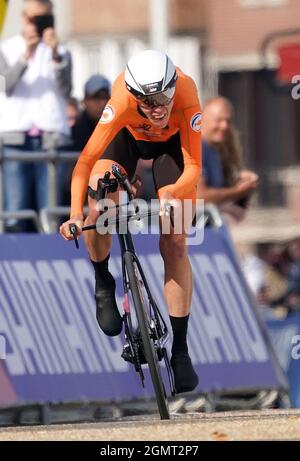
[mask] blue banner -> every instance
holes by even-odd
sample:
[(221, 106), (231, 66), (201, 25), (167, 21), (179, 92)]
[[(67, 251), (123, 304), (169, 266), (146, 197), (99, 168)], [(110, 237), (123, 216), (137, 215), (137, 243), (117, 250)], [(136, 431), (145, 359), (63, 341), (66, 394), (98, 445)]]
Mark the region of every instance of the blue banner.
[[(150, 382), (144, 390), (133, 367), (121, 358), (124, 337), (108, 338), (100, 330), (95, 320), (94, 274), (82, 242), (80, 251), (76, 250), (73, 243), (67, 243), (57, 235), (1, 235), (0, 240), (1, 257), (0, 266), (0, 334), (6, 341), (6, 360), (0, 360), (0, 405), (5, 406), (15, 403), (63, 401), (72, 401), (82, 399), (121, 400), (152, 395), (152, 388)], [(281, 388), (285, 386), (284, 378), (274, 358), (264, 331), (258, 321), (236, 260), (226, 240), (220, 231), (207, 228), (203, 245), (189, 247), (194, 277), (194, 293), (189, 330), (189, 346), (193, 362), (200, 378), (198, 392), (203, 391)], [(163, 294), (163, 264), (158, 251), (158, 236), (136, 235), (135, 240), (138, 254), (154, 295), (168, 323), (168, 317)], [(110, 268), (118, 283), (118, 304), (121, 310), (123, 300), (119, 248), (115, 241), (110, 264)]]
[(273, 346), (282, 368), (286, 373), (289, 383), (291, 403), (293, 408), (300, 408), (300, 314), (298, 313), (288, 315), (286, 319), (282, 320), (275, 319), (273, 320), (268, 319), (266, 322)]

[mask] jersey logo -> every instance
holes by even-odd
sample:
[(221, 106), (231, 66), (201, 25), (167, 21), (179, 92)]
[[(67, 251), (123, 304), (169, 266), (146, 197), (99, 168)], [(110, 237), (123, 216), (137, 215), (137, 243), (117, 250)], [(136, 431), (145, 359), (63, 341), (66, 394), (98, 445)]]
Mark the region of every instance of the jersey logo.
[(115, 112), (114, 108), (110, 105), (107, 105), (104, 109), (102, 115), (100, 119), (100, 123), (103, 124), (107, 124), (111, 122), (115, 117)]
[(201, 130), (202, 114), (199, 112), (192, 116), (190, 124), (191, 128), (196, 132), (200, 132)]
[(151, 125), (144, 123), (146, 124), (139, 125), (139, 126), (138, 128), (144, 131), (150, 131), (151, 129)]

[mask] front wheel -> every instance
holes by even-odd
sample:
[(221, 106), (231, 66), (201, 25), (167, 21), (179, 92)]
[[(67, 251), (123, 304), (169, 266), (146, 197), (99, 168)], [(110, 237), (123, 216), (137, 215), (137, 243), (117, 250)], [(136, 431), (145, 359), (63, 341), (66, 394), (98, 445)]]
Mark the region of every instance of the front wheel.
[(124, 256), (125, 264), (129, 285), (132, 295), (141, 336), (144, 354), (148, 365), (154, 389), (156, 399), (161, 419), (170, 419), (170, 417), (166, 395), (161, 375), (159, 363), (153, 342), (150, 337), (150, 320), (147, 314), (147, 307), (144, 300), (138, 266), (134, 260), (133, 256), (130, 252), (126, 252)]

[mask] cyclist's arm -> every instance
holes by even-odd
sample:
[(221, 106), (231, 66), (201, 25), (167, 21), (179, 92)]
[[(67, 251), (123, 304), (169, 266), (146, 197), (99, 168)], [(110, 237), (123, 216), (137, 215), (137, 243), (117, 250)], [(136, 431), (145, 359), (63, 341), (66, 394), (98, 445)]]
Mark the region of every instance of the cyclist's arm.
[[(200, 178), (202, 167), (202, 154), (201, 131), (198, 129), (197, 122), (200, 122), (200, 105), (198, 104), (185, 110), (182, 116), (180, 131), (181, 145), (184, 163), (184, 169), (183, 173), (175, 184), (171, 186), (170, 191), (175, 198), (181, 198), (185, 196), (195, 189)], [(196, 119), (196, 123), (193, 130), (191, 122), (198, 113), (199, 117)]]
[(104, 110), (103, 114), (91, 137), (81, 154), (76, 165), (72, 175), (71, 192), (71, 217), (83, 215), (83, 208), (91, 172), (97, 160), (99, 160), (112, 140), (123, 127), (124, 114), (125, 110), (123, 105), (111, 99), (108, 103), (108, 106), (112, 107), (113, 111), (109, 110), (108, 112)]

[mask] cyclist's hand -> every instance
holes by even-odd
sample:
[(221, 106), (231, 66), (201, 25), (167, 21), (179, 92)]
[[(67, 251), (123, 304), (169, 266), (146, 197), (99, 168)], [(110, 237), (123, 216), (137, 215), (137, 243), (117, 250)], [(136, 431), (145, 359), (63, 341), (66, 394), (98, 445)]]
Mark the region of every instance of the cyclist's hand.
[(84, 220), (82, 215), (78, 215), (80, 216), (75, 216), (73, 217), (69, 220), (61, 225), (59, 230), (62, 237), (66, 240), (73, 240), (74, 238), (70, 230), (70, 226), (71, 224), (75, 224), (77, 229), (77, 237), (79, 237), (82, 233), (82, 229), (84, 225)]
[(170, 210), (170, 206), (174, 208), (175, 208), (178, 206), (178, 202), (171, 193), (172, 192), (166, 191), (161, 195), (160, 200), (160, 216), (166, 216), (169, 214)]

